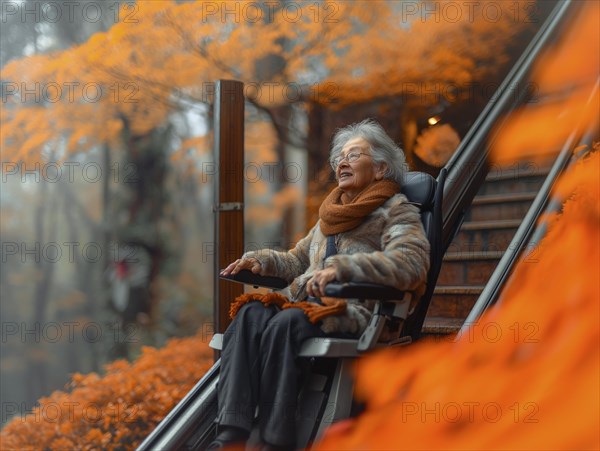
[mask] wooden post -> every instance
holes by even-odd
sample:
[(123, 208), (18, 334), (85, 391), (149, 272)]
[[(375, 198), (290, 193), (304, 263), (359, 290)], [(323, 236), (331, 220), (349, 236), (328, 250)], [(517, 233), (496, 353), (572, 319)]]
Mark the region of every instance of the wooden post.
[(240, 257), (244, 251), (244, 101), (242, 81), (218, 80), (215, 87), (214, 107), (214, 148), (216, 171), (214, 195), (215, 229), (215, 253), (214, 318), (215, 332), (223, 333), (231, 321), (228, 315), (229, 305), (232, 300), (243, 293), (243, 285), (218, 279), (219, 271), (232, 261)]

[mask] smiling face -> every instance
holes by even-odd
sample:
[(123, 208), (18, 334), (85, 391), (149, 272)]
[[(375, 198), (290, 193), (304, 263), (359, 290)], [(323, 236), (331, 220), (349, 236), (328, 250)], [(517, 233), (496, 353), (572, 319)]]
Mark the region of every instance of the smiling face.
[[(373, 161), (369, 143), (361, 137), (350, 139), (343, 147), (340, 155), (343, 159), (336, 169), (336, 177), (338, 181), (338, 186), (344, 193), (341, 200), (348, 202), (355, 198), (358, 194), (374, 181), (383, 179), (384, 174), (387, 166), (383, 164), (376, 166)], [(358, 159), (350, 163), (344, 157), (351, 153), (361, 153)]]

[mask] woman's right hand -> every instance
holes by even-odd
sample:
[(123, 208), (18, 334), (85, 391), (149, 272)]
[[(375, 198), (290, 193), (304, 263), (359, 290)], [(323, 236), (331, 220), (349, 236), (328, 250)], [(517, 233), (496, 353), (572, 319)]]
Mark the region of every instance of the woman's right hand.
[(233, 262), (220, 272), (220, 276), (227, 276), (231, 274), (236, 275), (241, 269), (250, 269), (253, 273), (258, 274), (261, 268), (261, 262), (255, 258), (251, 257), (249, 258), (244, 258), (238, 259)]

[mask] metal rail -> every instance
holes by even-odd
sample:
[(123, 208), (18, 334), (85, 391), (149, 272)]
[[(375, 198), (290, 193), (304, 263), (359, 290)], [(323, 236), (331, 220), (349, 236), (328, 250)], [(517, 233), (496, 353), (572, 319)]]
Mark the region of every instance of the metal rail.
[(138, 447), (137, 451), (175, 450), (179, 450), (188, 448), (187, 444), (194, 435), (202, 429), (206, 429), (213, 421), (216, 416), (216, 384), (218, 380), (220, 365), (219, 359), (202, 378), (146, 438)]
[[(561, 205), (559, 201), (551, 199), (551, 193), (559, 177), (569, 165), (581, 157), (573, 153), (574, 149), (584, 145), (589, 147), (597, 133), (597, 124), (593, 124), (588, 130), (583, 131), (581, 123), (568, 137), (543, 184), (506, 251), (503, 255), (480, 296), (469, 313), (459, 333), (464, 333), (468, 328), (477, 323), (483, 312), (497, 300), (500, 293), (521, 256), (528, 251), (537, 249), (546, 231), (545, 223), (538, 226), (537, 222), (542, 214), (560, 209)], [(600, 79), (598, 79), (588, 99), (587, 106), (588, 108), (600, 86)]]
[(446, 165), (448, 176), (444, 192), (443, 239), (446, 248), (450, 243), (456, 230), (456, 226), (471, 203), (486, 176), (489, 147), (494, 140), (506, 115), (523, 101), (523, 97), (527, 91), (528, 76), (538, 56), (556, 34), (574, 8), (571, 0), (566, 0), (558, 3), (499, 87), (460, 144), (453, 156)]

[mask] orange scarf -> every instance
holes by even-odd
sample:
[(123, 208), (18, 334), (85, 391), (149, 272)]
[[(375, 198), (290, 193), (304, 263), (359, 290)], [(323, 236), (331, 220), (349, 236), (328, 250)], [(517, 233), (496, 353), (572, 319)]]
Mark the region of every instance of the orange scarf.
[(321, 221), (320, 228), (324, 235), (332, 235), (351, 230), (361, 224), (367, 216), (381, 206), (391, 197), (400, 192), (400, 187), (395, 181), (385, 179), (380, 181), (376, 181), (372, 183), (355, 197), (351, 202), (345, 204), (341, 201), (343, 192), (338, 186), (331, 192), (321, 205), (319, 211), (319, 216)]
[(241, 307), (249, 302), (256, 301), (262, 302), (264, 306), (275, 305), (282, 309), (295, 308), (299, 308), (303, 310), (311, 323), (315, 324), (327, 316), (340, 314), (345, 312), (347, 305), (346, 300), (325, 297), (321, 298), (322, 305), (306, 301), (294, 302), (289, 302), (286, 297), (278, 293), (258, 294), (260, 293), (247, 293), (238, 297), (231, 303), (229, 313), (230, 318), (234, 318)]

